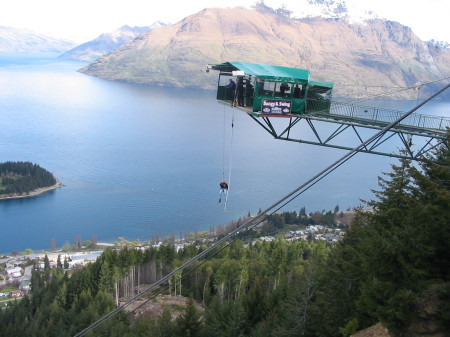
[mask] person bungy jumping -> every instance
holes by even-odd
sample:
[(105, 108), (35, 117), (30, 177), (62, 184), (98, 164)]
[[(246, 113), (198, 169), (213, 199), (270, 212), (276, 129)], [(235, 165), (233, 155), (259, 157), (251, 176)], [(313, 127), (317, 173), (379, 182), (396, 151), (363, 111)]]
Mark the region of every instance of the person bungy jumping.
[(220, 204), (223, 193), (225, 196), (226, 194), (228, 189), (228, 185), (223, 179), (220, 183), (219, 199), (218, 203), (219, 202)]

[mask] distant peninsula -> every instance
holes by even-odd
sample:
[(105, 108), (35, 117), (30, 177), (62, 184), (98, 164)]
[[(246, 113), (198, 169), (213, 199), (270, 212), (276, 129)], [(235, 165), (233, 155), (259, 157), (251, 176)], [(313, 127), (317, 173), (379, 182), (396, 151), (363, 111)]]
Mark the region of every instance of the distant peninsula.
[(0, 200), (6, 199), (30, 197), (35, 196), (56, 188), (62, 186), (61, 182), (56, 179), (50, 172), (36, 164), (29, 162), (9, 162), (0, 163)]

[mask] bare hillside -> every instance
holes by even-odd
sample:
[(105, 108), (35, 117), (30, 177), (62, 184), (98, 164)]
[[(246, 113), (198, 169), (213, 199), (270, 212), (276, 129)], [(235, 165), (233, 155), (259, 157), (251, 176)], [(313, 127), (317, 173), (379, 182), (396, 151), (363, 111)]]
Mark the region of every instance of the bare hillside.
[(365, 24), (350, 24), (343, 20), (325, 19), (310, 19), (294, 20), (284, 16), (242, 8), (227, 9), (206, 9), (173, 25), (153, 29), (80, 70), (87, 74), (107, 79), (159, 85), (195, 87), (212, 89), (216, 83), (215, 75), (205, 73), (205, 64), (227, 61), (253, 62), (305, 68), (311, 71), (313, 79), (335, 82), (337, 94), (356, 97), (365, 93), (377, 94), (427, 81), (433, 81), (450, 75), (450, 50), (432, 46), (418, 39), (410, 29), (398, 23), (384, 20), (373, 20)]

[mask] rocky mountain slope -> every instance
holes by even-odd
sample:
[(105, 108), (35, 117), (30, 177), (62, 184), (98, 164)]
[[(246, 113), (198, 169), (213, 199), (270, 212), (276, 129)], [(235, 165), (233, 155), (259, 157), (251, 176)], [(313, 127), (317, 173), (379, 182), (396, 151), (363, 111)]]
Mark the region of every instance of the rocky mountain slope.
[(78, 60), (92, 62), (101, 56), (110, 52), (124, 44), (132, 40), (141, 34), (146, 32), (153, 28), (165, 26), (166, 24), (160, 22), (156, 22), (150, 26), (140, 27), (131, 27), (126, 25), (121, 27), (113, 32), (101, 34), (98, 38), (80, 45), (68, 51), (60, 56), (61, 58), (66, 59)]
[(335, 94), (355, 97), (384, 93), (424, 82), (437, 80), (450, 75), (450, 51), (424, 42), (415, 36), (411, 29), (395, 22), (377, 19), (351, 24), (343, 19), (308, 18), (292, 20), (286, 13), (240, 8), (228, 9), (206, 9), (170, 26), (153, 29), (80, 70), (84, 73), (106, 79), (160, 85), (194, 87), (212, 89), (216, 84), (216, 75), (205, 71), (205, 64), (227, 61), (253, 62), (289, 66), (310, 69), (313, 79), (335, 82), (336, 86)]
[(15, 28), (4, 26), (0, 26), (0, 52), (27, 52), (31, 53), (42, 52), (57, 52), (59, 53), (67, 51), (75, 46), (74, 42), (57, 39), (37, 34), (29, 30)]

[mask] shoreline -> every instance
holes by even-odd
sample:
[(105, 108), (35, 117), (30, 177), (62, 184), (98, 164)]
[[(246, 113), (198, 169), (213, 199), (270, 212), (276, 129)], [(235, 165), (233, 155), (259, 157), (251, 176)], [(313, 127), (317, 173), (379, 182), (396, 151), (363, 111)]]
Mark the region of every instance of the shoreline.
[(59, 180), (55, 178), (56, 180), (56, 184), (52, 185), (53, 186), (39, 188), (35, 190), (31, 191), (26, 195), (10, 196), (0, 196), (0, 201), (2, 200), (15, 199), (23, 198), (34, 197), (53, 190), (58, 188), (64, 186)]

